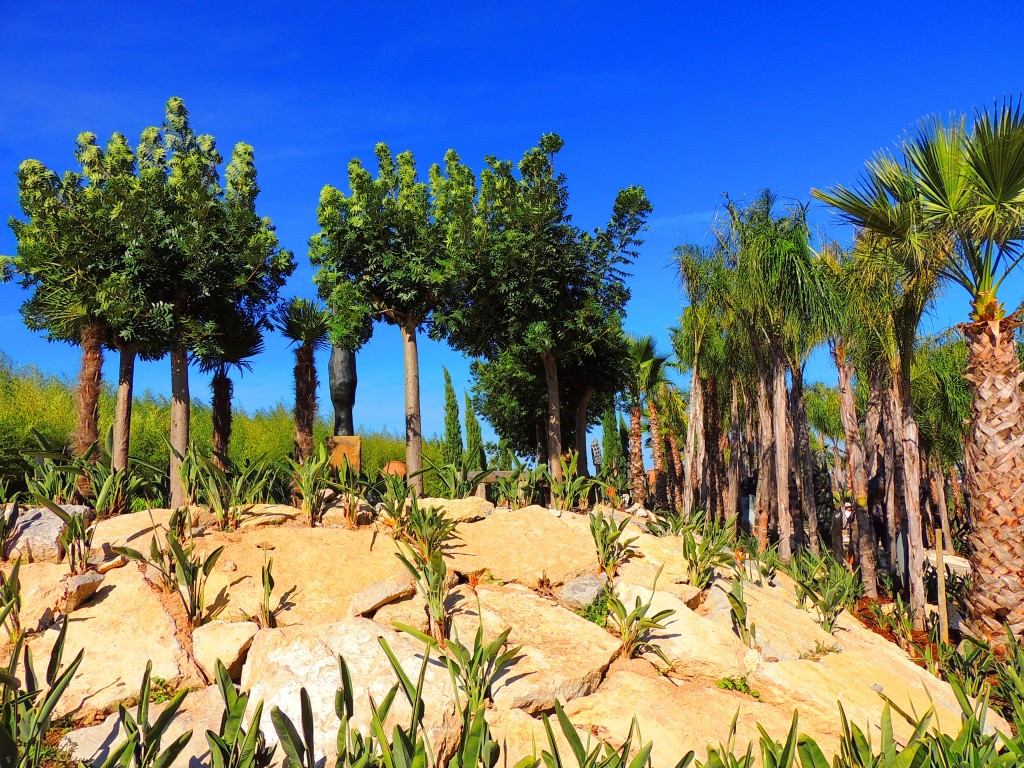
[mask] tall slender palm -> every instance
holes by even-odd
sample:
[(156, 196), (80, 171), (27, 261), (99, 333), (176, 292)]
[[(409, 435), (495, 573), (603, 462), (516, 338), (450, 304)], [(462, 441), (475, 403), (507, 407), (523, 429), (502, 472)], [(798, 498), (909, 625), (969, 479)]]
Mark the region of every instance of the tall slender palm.
[(318, 302), (296, 297), (276, 314), (276, 328), (295, 345), (295, 407), (294, 412), (295, 428), (294, 452), (296, 461), (303, 462), (313, 451), (313, 429), (317, 412), (317, 399), (316, 394), (318, 382), (315, 366), (314, 352), (328, 346), (329, 314)]
[[(647, 497), (646, 478), (644, 470), (642, 434), (643, 430), (643, 413), (645, 405), (648, 411), (652, 441), (652, 455), (656, 475), (655, 504), (661, 503), (657, 496), (659, 485), (663, 496), (665, 494), (664, 475), (664, 461), (657, 407), (653, 397), (664, 378), (664, 371), (668, 358), (658, 352), (654, 339), (651, 335), (641, 337), (627, 336), (629, 375), (626, 382), (626, 393), (628, 400), (630, 415), (629, 442), (631, 493), (633, 503), (645, 504)], [(667, 506), (667, 500), (662, 507)]]
[(666, 460), (669, 478), (669, 496), (670, 506), (677, 511), (683, 512), (683, 478), (680, 445), (680, 437), (685, 436), (687, 429), (687, 416), (688, 400), (686, 394), (666, 380), (659, 385), (658, 396), (660, 424), (666, 445)]
[(223, 339), (216, 350), (198, 356), (200, 370), (205, 373), (212, 373), (211, 384), (212, 400), (211, 404), (213, 429), (212, 436), (212, 461), (222, 469), (228, 468), (225, 459), (228, 452), (233, 420), (232, 408), (233, 384), (230, 374), (232, 369), (242, 372), (251, 370), (251, 359), (263, 352), (264, 347), (262, 335), (264, 321), (254, 323), (239, 315), (233, 322), (225, 322)]
[(1007, 102), (977, 114), (970, 127), (962, 117), (947, 125), (937, 119), (927, 120), (900, 146), (921, 226), (906, 237), (886, 214), (893, 197), (891, 190), (868, 181), (851, 190), (840, 186), (815, 195), (838, 208), (847, 220), (887, 238), (895, 236), (920, 260), (937, 259), (944, 278), (967, 289), (970, 299), (969, 322), (963, 326), (969, 347), (966, 377), (972, 388), (972, 428), (966, 448), (967, 480), (974, 520), (972, 565), (974, 584), (967, 628), (976, 635), (999, 640), (1005, 621), (1016, 635), (1024, 635), (1024, 397), (1019, 386), (1021, 370), (1013, 331), (1021, 324), (1018, 315), (1008, 315), (997, 294), (1004, 280), (1019, 265), (1024, 238), (1024, 111), (1019, 103)]

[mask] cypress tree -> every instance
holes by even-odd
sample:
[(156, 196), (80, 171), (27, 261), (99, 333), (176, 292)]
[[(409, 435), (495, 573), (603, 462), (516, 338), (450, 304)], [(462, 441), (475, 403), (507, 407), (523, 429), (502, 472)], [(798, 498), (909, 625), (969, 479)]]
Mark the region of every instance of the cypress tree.
[(610, 407), (604, 414), (602, 420), (602, 447), (603, 459), (602, 470), (610, 471), (614, 467), (623, 468), (623, 456), (621, 452), (621, 445), (616, 418), (616, 411)]
[(456, 395), (449, 372), (444, 367), (445, 395), (445, 436), (442, 448), (442, 463), (447, 464), (460, 464), (463, 456), (463, 446), (458, 404)]
[(474, 470), (482, 470), (487, 468), (486, 455), (484, 449), (481, 427), (476, 415), (473, 405), (467, 392), (465, 398), (466, 449), (467, 453), (467, 468)]

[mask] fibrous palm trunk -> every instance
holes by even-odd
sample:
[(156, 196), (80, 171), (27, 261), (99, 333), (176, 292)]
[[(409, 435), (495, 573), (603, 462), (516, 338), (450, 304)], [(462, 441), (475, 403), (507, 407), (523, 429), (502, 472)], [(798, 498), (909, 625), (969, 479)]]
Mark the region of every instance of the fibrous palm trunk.
[(190, 401), (187, 352), (180, 348), (170, 351), (171, 377), (171, 408), (170, 441), (172, 450), (170, 456), (170, 473), (171, 507), (177, 508), (192, 502), (186, 496), (181, 476), (182, 457), (188, 452), (189, 437)]
[(314, 446), (313, 431), (317, 408), (316, 392), (317, 384), (313, 346), (303, 343), (296, 348), (295, 355), (296, 360), (294, 369), (295, 387), (295, 397), (294, 418), (295, 422), (294, 449), (295, 461), (302, 463), (312, 454)]
[(846, 356), (842, 343), (835, 343), (833, 347), (833, 354), (839, 374), (840, 413), (844, 430), (856, 521), (857, 546), (861, 575), (866, 597), (877, 598), (877, 582), (875, 570), (876, 546), (868, 509), (868, 482), (864, 450), (861, 441), (852, 381), (853, 369)]
[(128, 463), (130, 438), (131, 416), (133, 400), (133, 385), (136, 350), (133, 344), (122, 344), (119, 349), (119, 368), (118, 383), (113, 432), (113, 446), (111, 460), (111, 467), (115, 470), (127, 468)]
[[(417, 323), (407, 319), (400, 324), (403, 342), (405, 377), (406, 462), (407, 468), (407, 476), (411, 481), (411, 487), (418, 496), (423, 496), (424, 480), (422, 472), (422, 439), (417, 331)], [(552, 464), (557, 466), (557, 458), (560, 454), (560, 446), (552, 459)], [(555, 395), (557, 407), (557, 378)], [(549, 454), (551, 446), (549, 441)]]
[(776, 433), (774, 442), (775, 452), (775, 488), (779, 527), (779, 556), (783, 563), (788, 563), (792, 559), (793, 529), (790, 502), (789, 469), (789, 448), (785, 430), (788, 424), (786, 373), (787, 367), (781, 351), (773, 347), (772, 354), (773, 399), (773, 421), (776, 426)]
[(688, 409), (688, 416), (682, 509), (683, 515), (689, 515), (693, 510), (695, 492), (700, 483), (703, 472), (703, 468), (700, 462), (704, 451), (700, 448), (704, 441), (703, 433), (704, 425), (703, 400), (703, 389), (700, 377), (694, 372), (691, 382), (691, 388)]
[(769, 393), (770, 382), (765, 375), (758, 376), (757, 391), (758, 433), (759, 438), (758, 455), (758, 468), (756, 524), (756, 534), (759, 551), (764, 551), (768, 543), (771, 504), (769, 496), (774, 476), (774, 439), (771, 402)]
[(896, 420), (894, 430), (902, 455), (901, 473), (905, 515), (910, 606), (914, 614), (914, 629), (923, 630), (926, 614), (926, 597), (924, 587), (924, 556), (920, 488), (920, 447), (918, 426), (914, 418), (909, 395), (909, 381), (904, 381), (905, 366), (901, 366), (900, 374), (893, 377), (894, 413)]
[(661, 510), (668, 509), (668, 502), (665, 469), (665, 464), (659, 417), (657, 405), (653, 399), (648, 399), (648, 414), (651, 439), (652, 456), (655, 476), (654, 499), (654, 508)]
[(721, 423), (718, 406), (719, 402), (716, 377), (710, 376), (704, 382), (705, 396), (704, 400), (705, 426), (704, 430), (706, 451), (704, 499), (709, 515), (724, 523), (724, 480)]
[(211, 406), (213, 431), (212, 436), (212, 448), (213, 452), (212, 461), (223, 470), (227, 471), (227, 457), (232, 425), (232, 411), (231, 404), (233, 392), (233, 384), (224, 366), (218, 366), (211, 380), (212, 398)]
[(739, 410), (739, 388), (737, 380), (734, 378), (731, 384), (730, 419), (729, 424), (729, 457), (725, 514), (726, 518), (735, 516), (738, 526), (739, 516), (739, 498), (742, 449), (741, 444), (741, 430)]
[(969, 349), (966, 377), (972, 388), (971, 421), (972, 429), (965, 448), (972, 527), (972, 557), (973, 589), (969, 599), (970, 614), (967, 629), (972, 634), (1001, 644), (1004, 623), (1016, 637), (1024, 637), (1024, 399), (1020, 386), (1024, 379), (1016, 353), (1014, 330), (1021, 324), (1012, 317), (972, 323), (964, 327)]
[(646, 477), (644, 468), (642, 438), (642, 410), (640, 404), (636, 402), (630, 410), (629, 446), (631, 503), (643, 505), (646, 501)]
[[(99, 398), (101, 383), (103, 356), (102, 346), (103, 338), (102, 328), (97, 325), (89, 325), (82, 330), (81, 339), (82, 355), (77, 394), (77, 423), (74, 448), (76, 455), (82, 456), (99, 440)], [(90, 496), (92, 491), (87, 475), (80, 475), (77, 484), (78, 493), (84, 498)], [(93, 461), (98, 458), (94, 452)]]
[(792, 373), (792, 406), (791, 411), (794, 435), (794, 459), (798, 469), (796, 473), (802, 508), (807, 518), (807, 533), (809, 547), (815, 555), (820, 553), (820, 547), (813, 470), (813, 458), (810, 445), (810, 433), (803, 391), (803, 368), (793, 368)]
[(675, 469), (675, 481), (672, 492), (674, 509), (680, 513), (685, 512), (684, 499), (685, 472), (676, 434), (673, 430), (668, 436), (670, 452)]

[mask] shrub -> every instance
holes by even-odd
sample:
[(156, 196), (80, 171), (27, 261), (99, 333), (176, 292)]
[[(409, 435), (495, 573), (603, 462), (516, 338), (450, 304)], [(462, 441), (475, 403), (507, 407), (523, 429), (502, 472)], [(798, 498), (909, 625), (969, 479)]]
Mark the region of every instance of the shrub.
[(624, 518), (619, 524), (601, 514), (590, 513), (589, 517), (591, 533), (595, 544), (599, 570), (603, 572), (611, 579), (616, 575), (618, 567), (637, 552), (636, 548), (632, 546), (637, 537), (625, 539), (625, 531), (630, 521), (628, 517)]
[(749, 622), (748, 608), (745, 598), (742, 578), (736, 578), (733, 582), (732, 589), (727, 596), (730, 604), (730, 611), (733, 628), (737, 635), (747, 647), (754, 648), (756, 643), (756, 626)]
[(429, 556), (424, 556), (421, 552), (406, 545), (399, 544), (400, 551), (395, 554), (412, 576), (421, 595), (425, 599), (430, 636), (442, 648), (446, 647), (449, 620), (447, 602), (449, 590), (446, 567), (441, 549), (434, 550)]
[(690, 584), (702, 591), (706, 590), (714, 580), (716, 568), (734, 563), (734, 558), (729, 546), (731, 537), (727, 529), (712, 522), (705, 525), (702, 534), (697, 534), (692, 526), (686, 527), (681, 534), (683, 553), (687, 563)]
[(826, 556), (821, 567), (816, 570), (813, 575), (797, 581), (804, 594), (805, 598), (811, 601), (817, 613), (819, 625), (828, 633), (834, 632), (835, 623), (839, 616), (857, 596), (860, 582), (857, 573), (849, 571), (844, 565)]

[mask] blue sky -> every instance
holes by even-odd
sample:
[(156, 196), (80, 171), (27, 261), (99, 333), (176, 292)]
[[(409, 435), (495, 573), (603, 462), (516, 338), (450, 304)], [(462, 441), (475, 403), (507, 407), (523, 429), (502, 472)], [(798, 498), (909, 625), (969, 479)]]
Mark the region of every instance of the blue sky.
[[(117, 130), (134, 140), (144, 126), (159, 123), (168, 96), (184, 97), (197, 131), (214, 134), (225, 155), (236, 140), (254, 145), (261, 187), (260, 212), (274, 219), (283, 245), (294, 250), (300, 265), (285, 291), (289, 295), (313, 295), (305, 243), (316, 228), (315, 207), (322, 185), (346, 186), (346, 163), (354, 156), (371, 159), (376, 141), (414, 152), (424, 171), (451, 146), (476, 169), (487, 154), (516, 159), (545, 132), (559, 132), (567, 143), (558, 161), (570, 180), (571, 205), (577, 224), (589, 228), (605, 222), (617, 188), (644, 185), (655, 209), (632, 283), (627, 329), (656, 335), (665, 348), (682, 303), (669, 262), (673, 247), (685, 241), (703, 243), (723, 192), (741, 199), (769, 186), (785, 198), (807, 200), (810, 187), (853, 181), (871, 152), (887, 146), (925, 114), (968, 110), (1024, 89), (1024, 5), (1017, 2), (963, 3), (948, 0), (924, 3), (568, 3), (176, 3), (164, 6), (111, 2), (68, 10), (66, 3), (0, 3), (0, 217), (18, 214), (15, 173), (19, 161), (33, 156), (58, 171), (73, 167), (73, 139), (85, 129), (105, 138)], [(403, 429), (402, 352), (398, 331), (382, 324), (360, 355), (356, 423)], [(17, 309), (24, 296), (16, 285), (0, 285), (0, 350), (17, 361), (72, 376), (78, 367), (75, 349), (47, 343), (23, 328)], [(239, 405), (251, 410), (291, 399), (291, 353), (279, 337), (271, 337), (254, 370), (235, 384)], [(420, 346), (425, 434), (442, 431), (442, 365), (449, 367), (457, 388), (468, 385), (468, 361), (445, 347), (426, 341)], [(925, 331), (939, 330), (966, 317), (966, 294), (952, 287), (927, 318)], [(167, 393), (169, 372), (167, 361), (139, 365), (137, 387)], [(815, 205), (811, 220), (831, 237), (848, 237), (827, 212)], [(834, 372), (823, 354), (810, 365), (809, 378), (834, 381)], [(1023, 294), (1024, 269), (1005, 285), (1007, 303), (1015, 306)], [(14, 253), (14, 237), (6, 226), (0, 230), (0, 253)], [(202, 376), (193, 371), (193, 394), (209, 398)], [(116, 360), (109, 357), (106, 377), (116, 374)]]

